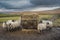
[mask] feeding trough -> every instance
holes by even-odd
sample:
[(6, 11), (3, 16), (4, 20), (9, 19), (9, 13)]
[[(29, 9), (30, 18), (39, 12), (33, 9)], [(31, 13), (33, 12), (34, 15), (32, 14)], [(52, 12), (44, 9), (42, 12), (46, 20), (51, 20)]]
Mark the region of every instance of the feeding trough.
[(21, 24), (24, 29), (37, 29), (38, 19), (38, 15), (36, 14), (22, 14), (21, 17)]

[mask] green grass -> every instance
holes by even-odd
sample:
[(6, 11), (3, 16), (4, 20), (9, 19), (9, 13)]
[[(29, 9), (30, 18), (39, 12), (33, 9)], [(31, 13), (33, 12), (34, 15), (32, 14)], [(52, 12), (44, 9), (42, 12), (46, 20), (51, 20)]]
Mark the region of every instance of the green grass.
[(15, 15), (11, 14), (0, 13), (0, 23), (8, 20), (15, 20), (19, 19), (20, 15), (13, 14)]
[(57, 18), (54, 22), (54, 26), (60, 26), (60, 17), (58, 20)]
[(15, 15), (11, 14), (6, 14), (0, 13), (0, 17), (16, 17), (21, 15), (19, 15), (13, 14)]
[(3, 22), (9, 20), (16, 20), (20, 18), (18, 17), (1, 17), (0, 20), (0, 22)]
[(54, 15), (39, 15), (39, 18), (47, 18), (48, 19), (52, 17)]
[(39, 20), (38, 18), (39, 22), (41, 20), (47, 20), (53, 17), (55, 15), (39, 15)]
[[(3, 25), (1, 23), (8, 20), (18, 20), (20, 17), (20, 15), (12, 15), (4, 14), (0, 14), (0, 25)], [(55, 15), (39, 15), (38, 21), (44, 19), (49, 19), (53, 17)], [(60, 26), (60, 16), (59, 19), (57, 19), (53, 22), (55, 26)]]

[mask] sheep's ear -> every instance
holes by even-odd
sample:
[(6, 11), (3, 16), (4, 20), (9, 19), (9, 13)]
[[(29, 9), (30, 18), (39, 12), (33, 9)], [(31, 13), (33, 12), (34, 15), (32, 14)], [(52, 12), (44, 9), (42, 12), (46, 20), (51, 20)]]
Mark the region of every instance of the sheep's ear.
[(41, 21), (38, 23), (42, 23), (42, 19)]

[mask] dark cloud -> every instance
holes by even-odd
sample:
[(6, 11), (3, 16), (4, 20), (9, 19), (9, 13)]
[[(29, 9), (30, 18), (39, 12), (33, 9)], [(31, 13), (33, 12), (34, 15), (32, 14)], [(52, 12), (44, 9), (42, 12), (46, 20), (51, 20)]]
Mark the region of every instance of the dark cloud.
[(30, 0), (31, 3), (37, 5), (60, 5), (60, 0)]
[(2, 1), (0, 0), (0, 7), (3, 7), (7, 9), (18, 9), (27, 8), (33, 6), (30, 2), (31, 1), (23, 0), (14, 0), (16, 1), (13, 0), (9, 1), (5, 0), (7, 1)]
[(4, 9), (9, 10), (18, 10), (22, 11), (20, 10), (24, 11), (23, 10), (32, 8), (39, 7), (43, 5), (43, 6), (47, 6), (50, 5), (48, 6), (55, 5), (59, 5), (60, 7), (60, 0), (0, 0), (0, 9), (2, 9), (6, 10)]
[(1, 7), (8, 9), (22, 9), (26, 8), (39, 6), (44, 5), (44, 6), (51, 5), (60, 5), (60, 0), (0, 0), (0, 8), (3, 8)]

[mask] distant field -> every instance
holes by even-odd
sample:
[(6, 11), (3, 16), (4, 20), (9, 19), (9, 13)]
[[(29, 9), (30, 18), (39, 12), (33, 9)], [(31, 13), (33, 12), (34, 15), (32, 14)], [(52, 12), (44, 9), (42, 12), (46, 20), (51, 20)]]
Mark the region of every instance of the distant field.
[(60, 26), (60, 17), (58, 20), (57, 18), (54, 22), (54, 26)]
[(0, 17), (12, 17), (19, 16), (21, 15), (13, 14), (6, 14), (0, 13)]
[(3, 22), (9, 20), (16, 20), (20, 18), (18, 17), (1, 17), (0, 20), (0, 22)]
[(16, 15), (6, 14), (0, 13), (0, 23), (8, 20), (15, 20), (19, 19), (20, 15)]

